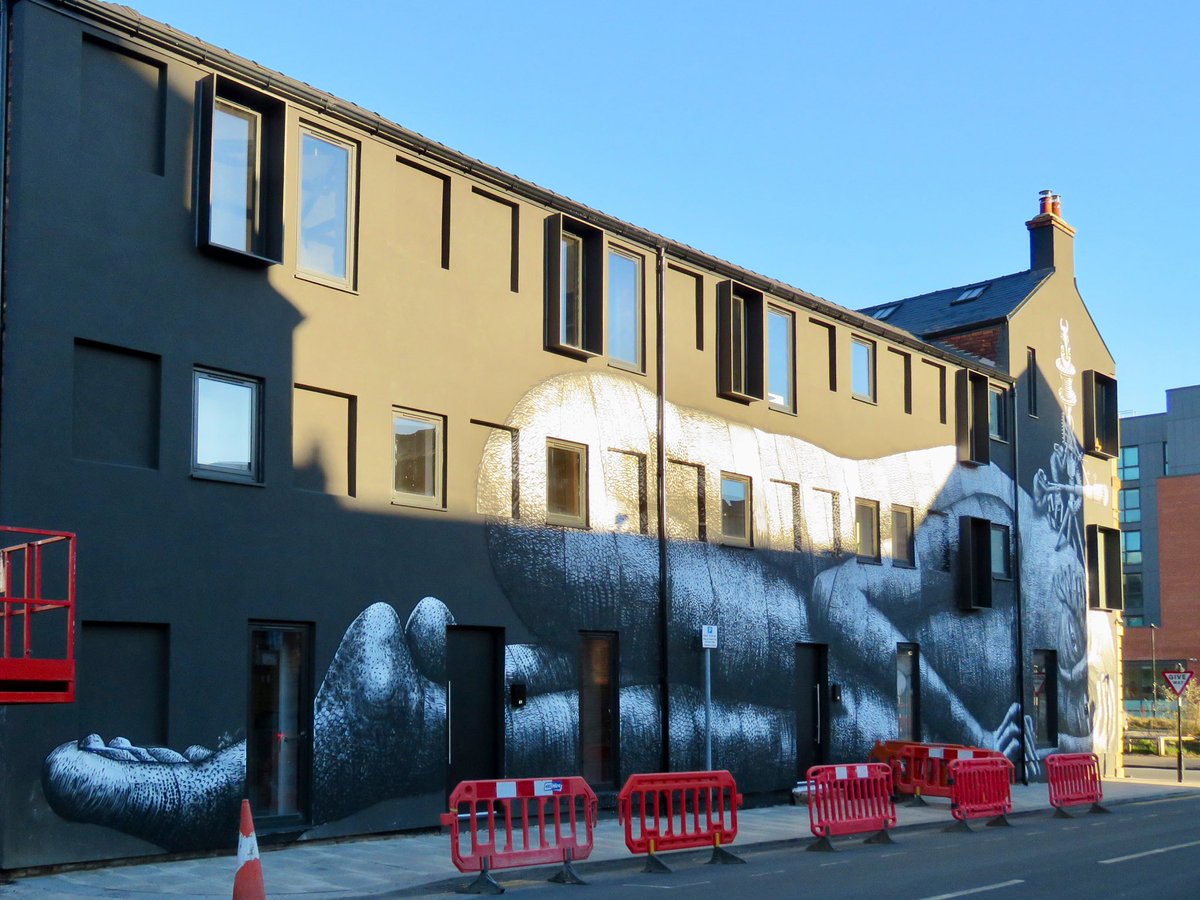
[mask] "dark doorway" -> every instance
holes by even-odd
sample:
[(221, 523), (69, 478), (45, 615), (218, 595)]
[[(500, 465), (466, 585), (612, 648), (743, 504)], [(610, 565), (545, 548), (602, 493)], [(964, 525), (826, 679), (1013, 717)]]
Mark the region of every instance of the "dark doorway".
[(830, 695), (828, 679), (827, 645), (798, 643), (796, 649), (796, 741), (797, 773), (799, 778), (805, 778), (809, 767), (826, 763), (830, 729)]
[(619, 697), (618, 691), (619, 679), (617, 634), (609, 632), (583, 632), (581, 637), (579, 710), (580, 744), (582, 775), (592, 787), (615, 788), (618, 769), (618, 749)]
[(447, 629), (448, 682), (447, 687), (448, 725), (448, 789), (452, 790), (460, 781), (501, 778), (503, 774), (503, 712), (501, 707), (503, 670), (503, 633), (500, 629), (452, 626)]
[(309, 817), (308, 797), (311, 762), (312, 693), (311, 684), (311, 628), (306, 625), (266, 623), (252, 623), (250, 629), (250, 686), (247, 755), (247, 791), (255, 816), (273, 823), (306, 822)]
[(920, 726), (919, 677), (919, 649), (917, 644), (901, 643), (897, 645), (897, 735), (899, 740), (910, 741), (920, 741), (921, 730)]

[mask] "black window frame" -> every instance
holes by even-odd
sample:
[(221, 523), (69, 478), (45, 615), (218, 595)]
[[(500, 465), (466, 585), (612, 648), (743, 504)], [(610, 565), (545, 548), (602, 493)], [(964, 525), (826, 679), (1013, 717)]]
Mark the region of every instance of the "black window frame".
[(959, 521), (958, 576), (957, 592), (960, 608), (966, 611), (989, 609), (993, 606), (992, 587), (993, 579), (991, 561), (991, 520), (970, 516), (960, 516)]
[(1117, 380), (1094, 370), (1085, 370), (1083, 381), (1084, 447), (1085, 453), (1104, 459), (1115, 459), (1120, 450)]
[[(915, 543), (915, 513), (912, 507), (895, 504), (891, 505), (892, 518), (892, 552), (891, 557), (893, 566), (904, 568), (914, 568), (916, 564)], [(907, 523), (907, 536), (904, 542), (904, 556), (897, 553), (896, 523), (898, 518), (906, 519)]]
[(990, 387), (987, 376), (967, 369), (959, 369), (956, 374), (956, 439), (959, 461), (969, 465), (986, 465), (990, 463), (989, 395)]
[[(607, 244), (603, 229), (557, 212), (545, 220), (546, 241), (545, 262), (545, 323), (544, 346), (547, 350), (583, 360), (604, 355), (605, 341)], [(582, 307), (580, 340), (578, 346), (564, 341), (562, 331), (561, 291), (562, 287), (562, 243), (564, 233), (580, 240)]]
[[(718, 340), (717, 359), (718, 394), (722, 397), (746, 404), (765, 398), (764, 360), (766, 299), (763, 292), (728, 279), (717, 284)], [(740, 351), (743, 373), (737, 371), (735, 351)], [(740, 305), (741, 315), (736, 315)], [(740, 340), (735, 339), (740, 330)]]
[(1121, 570), (1121, 559), (1120, 530), (1100, 525), (1087, 525), (1086, 530), (1086, 549), (1088, 584), (1088, 608), (1111, 611), (1119, 611), (1123, 609)]

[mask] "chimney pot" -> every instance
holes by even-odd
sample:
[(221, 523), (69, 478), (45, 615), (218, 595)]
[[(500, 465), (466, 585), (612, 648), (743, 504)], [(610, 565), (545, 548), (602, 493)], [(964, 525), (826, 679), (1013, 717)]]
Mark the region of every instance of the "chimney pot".
[(1054, 194), (1052, 198), (1052, 214), (1061, 218), (1062, 211), (1061, 206), (1061, 195)]
[(1040, 205), (1039, 214), (1046, 215), (1052, 213), (1052, 191), (1048, 190), (1043, 190), (1039, 192)]

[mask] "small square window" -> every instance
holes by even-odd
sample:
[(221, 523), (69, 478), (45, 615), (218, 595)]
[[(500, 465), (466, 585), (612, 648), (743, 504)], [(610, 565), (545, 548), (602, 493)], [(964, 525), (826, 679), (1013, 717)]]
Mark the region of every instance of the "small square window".
[(767, 352), (768, 375), (767, 398), (772, 407), (791, 412), (795, 410), (794, 389), (795, 356), (794, 351), (794, 315), (789, 311), (772, 306), (768, 308)]
[(554, 439), (547, 439), (546, 489), (546, 520), (548, 524), (565, 525), (584, 528), (588, 526), (587, 481), (588, 473), (587, 446)]
[(260, 380), (196, 368), (193, 379), (193, 412), (192, 471), (194, 475), (249, 482), (260, 482), (261, 384)]
[(876, 396), (876, 361), (875, 357), (876, 347), (875, 343), (864, 338), (852, 337), (852, 395), (857, 398), (871, 402), (875, 402)]
[(1012, 578), (1010, 555), (1010, 531), (1008, 526), (992, 523), (991, 528), (991, 572), (993, 577), (1007, 580)]
[(392, 414), (394, 442), (392, 499), (394, 503), (437, 508), (444, 508), (444, 441), (445, 417), (395, 407)]
[(640, 371), (643, 367), (643, 313), (642, 290), (642, 258), (610, 246), (608, 253), (608, 293), (607, 352), (610, 359), (633, 366)]
[(879, 561), (880, 557), (879, 526), (879, 503), (871, 500), (855, 499), (855, 529), (856, 551), (859, 560)]
[(1004, 441), (1008, 440), (1006, 390), (990, 385), (989, 390), (989, 435), (991, 439)]
[(305, 274), (345, 287), (353, 287), (355, 218), (354, 211), (357, 148), (352, 143), (309, 128), (302, 128), (300, 138), (299, 230), (298, 269)]
[(752, 545), (752, 510), (751, 481), (749, 477), (722, 472), (721, 478), (721, 516), (722, 538), (725, 543), (747, 546)]
[(913, 510), (909, 507), (892, 505), (892, 555), (893, 565), (911, 567), (915, 565), (914, 532), (914, 517)]

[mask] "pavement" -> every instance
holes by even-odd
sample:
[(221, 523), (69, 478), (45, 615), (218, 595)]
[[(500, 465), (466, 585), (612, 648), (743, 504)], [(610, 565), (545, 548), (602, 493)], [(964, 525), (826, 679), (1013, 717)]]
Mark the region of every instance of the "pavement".
[[(458, 872), (451, 864), (449, 835), (432, 831), (346, 840), (301, 842), (276, 849), (264, 847), (261, 862), (268, 897), (324, 898), (410, 896), (451, 892), (473, 879)], [(235, 854), (203, 858), (131, 864), (109, 863), (102, 866), (43, 874), (29, 874), (0, 885), (0, 896), (230, 897), (237, 863)], [(807, 807), (780, 805), (739, 811), (738, 836), (732, 850), (758, 845), (811, 842)], [(1123, 804), (1200, 793), (1200, 779), (1193, 775), (1182, 784), (1160, 778), (1130, 777), (1103, 781), (1104, 805), (1116, 808)], [(632, 858), (624, 843), (623, 829), (612, 814), (602, 814), (594, 834), (594, 849), (588, 861), (576, 864), (577, 871), (586, 879), (589, 867), (620, 865), (625, 860), (633, 870), (641, 867), (642, 858)], [(898, 806), (896, 832), (953, 822), (947, 800), (931, 799), (925, 807)], [(1046, 784), (1013, 785), (1013, 816), (1051, 815)]]

